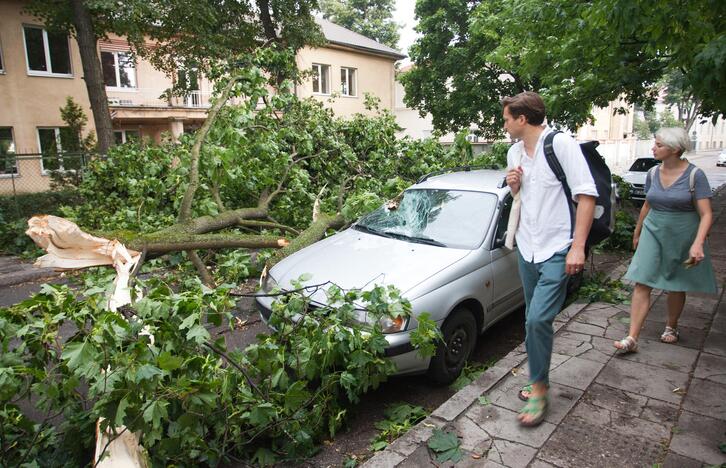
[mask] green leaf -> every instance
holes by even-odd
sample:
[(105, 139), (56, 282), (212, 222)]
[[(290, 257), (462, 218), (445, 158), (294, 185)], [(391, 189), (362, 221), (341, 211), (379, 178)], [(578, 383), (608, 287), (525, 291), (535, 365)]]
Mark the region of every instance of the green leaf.
[(86, 342), (75, 342), (66, 345), (62, 353), (62, 359), (66, 361), (69, 368), (74, 370), (92, 363), (95, 357), (95, 351), (90, 343)]
[(263, 403), (255, 406), (250, 412), (250, 423), (257, 426), (263, 426), (269, 422), (270, 422), (272, 418), (276, 416), (276, 411), (274, 407), (271, 403)]
[(285, 394), (284, 401), (285, 410), (295, 410), (306, 401), (310, 396), (310, 395), (306, 388), (306, 383), (303, 381), (295, 381), (288, 389)]
[(168, 402), (164, 400), (156, 400), (149, 405), (143, 412), (143, 419), (148, 423), (152, 423), (152, 427), (157, 428), (159, 427), (162, 418), (167, 418), (168, 416), (167, 410)]
[(159, 356), (157, 361), (159, 366), (162, 370), (168, 371), (172, 371), (180, 368), (183, 362), (182, 358), (177, 356), (173, 356), (170, 352), (164, 350)]
[(162, 371), (158, 368), (150, 364), (145, 364), (138, 368), (134, 377), (134, 382), (138, 383), (144, 380), (152, 379), (154, 376), (161, 375)]
[(210, 339), (210, 335), (204, 326), (200, 325), (196, 325), (190, 329), (186, 336), (187, 340), (193, 340), (200, 344), (205, 342)]
[(488, 397), (483, 395), (483, 396), (478, 397), (478, 401), (481, 405), (486, 406), (490, 405), (491, 403), (491, 402), (488, 398)]
[(124, 425), (124, 419), (126, 415), (126, 411), (130, 404), (127, 398), (125, 397), (119, 401), (119, 402), (114, 420), (114, 426), (117, 427)]
[(451, 432), (445, 432), (439, 429), (435, 429), (433, 434), (428, 443), (428, 447), (437, 454), (437, 461), (442, 463), (448, 461), (456, 463), (463, 458), (463, 453), (460, 448), (461, 443), (456, 434)]
[(252, 458), (252, 462), (257, 466), (268, 466), (272, 465), (277, 462), (278, 458), (275, 453), (266, 448), (258, 448), (254, 454)]

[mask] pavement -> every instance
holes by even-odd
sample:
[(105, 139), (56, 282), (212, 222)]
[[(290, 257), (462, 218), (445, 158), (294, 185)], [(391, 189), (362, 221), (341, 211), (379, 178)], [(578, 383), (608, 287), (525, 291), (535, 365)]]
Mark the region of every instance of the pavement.
[[(523, 405), (516, 393), (527, 381), (527, 357), (523, 343), (435, 410), (430, 416), (362, 465), (366, 468), (381, 467), (415, 468), (430, 466), (481, 467), (593, 467), (634, 466), (691, 468), (726, 465), (726, 453), (719, 446), (726, 443), (726, 303), (723, 298), (726, 281), (726, 188), (722, 187), (713, 198), (714, 222), (710, 237), (712, 260), (720, 287), (718, 295), (689, 294), (679, 325), (681, 337), (676, 345), (663, 344), (658, 340), (665, 324), (667, 295), (661, 291), (653, 291), (651, 308), (640, 339), (638, 352), (624, 355), (615, 352), (612, 342), (627, 335), (630, 306), (602, 303), (572, 304), (560, 313), (555, 322), (555, 337), (551, 368), (550, 408), (544, 422), (536, 428), (521, 428), (515, 417)], [(427, 443), (436, 428), (457, 434), (465, 457), (457, 463), (439, 463)], [(617, 278), (624, 273), (627, 265), (623, 265), (611, 274)]]

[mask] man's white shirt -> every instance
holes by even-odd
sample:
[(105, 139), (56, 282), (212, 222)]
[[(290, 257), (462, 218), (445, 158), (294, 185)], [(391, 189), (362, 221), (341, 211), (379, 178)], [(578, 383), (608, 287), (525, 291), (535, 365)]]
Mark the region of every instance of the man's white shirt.
[[(546, 125), (539, 138), (533, 157), (528, 156), (524, 149), (524, 143), (520, 141), (511, 146), (507, 154), (508, 170), (521, 166), (523, 171), (520, 189), (521, 205), (520, 219), (516, 233), (516, 240), (519, 251), (526, 261), (538, 263), (548, 260), (556, 253), (571, 245), (571, 218), (563, 187), (547, 163), (543, 146), (545, 136), (553, 130)], [(553, 138), (553, 148), (565, 174), (575, 203), (579, 194), (597, 196), (597, 190), (586, 161), (578, 143), (569, 136), (559, 133)]]

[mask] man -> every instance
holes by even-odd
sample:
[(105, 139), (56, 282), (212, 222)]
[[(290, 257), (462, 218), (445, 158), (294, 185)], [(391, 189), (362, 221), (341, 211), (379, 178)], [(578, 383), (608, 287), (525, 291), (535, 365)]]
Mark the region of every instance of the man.
[(553, 148), (566, 176), (574, 201), (578, 203), (573, 231), (568, 202), (562, 185), (548, 165), (543, 148), (545, 136), (554, 130), (544, 124), (545, 108), (542, 98), (534, 92), (525, 92), (502, 100), (504, 128), (516, 143), (510, 148), (507, 156), (508, 162), (507, 182), (513, 194), (519, 194), (521, 204), (519, 221), (515, 237), (519, 253), (519, 270), (524, 289), (526, 308), (526, 347), (528, 356), (530, 384), (520, 391), (520, 398), (528, 402), (517, 417), (523, 426), (535, 426), (542, 422), (546, 413), (549, 371), (553, 339), (553, 321), (565, 301), (568, 276), (581, 272), (585, 261), (585, 244), (593, 218), (597, 190), (586, 161), (578, 145), (572, 138), (561, 133), (554, 136)]

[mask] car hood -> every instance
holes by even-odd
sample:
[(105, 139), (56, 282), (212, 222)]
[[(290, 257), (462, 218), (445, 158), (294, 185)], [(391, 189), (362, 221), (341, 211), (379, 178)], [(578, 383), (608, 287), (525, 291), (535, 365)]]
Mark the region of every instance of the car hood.
[(290, 283), (304, 274), (313, 275), (305, 284), (317, 284), (329, 281), (344, 289), (371, 289), (375, 285), (394, 285), (404, 294), (413, 287), (468, 255), (471, 250), (447, 248), (408, 242), (361, 232), (351, 228), (307, 247), (283, 260), (271, 269), (270, 274), (283, 289), (290, 289)]
[(645, 184), (646, 177), (648, 172), (636, 171), (628, 171), (622, 174), (622, 178), (627, 182), (631, 184), (641, 184), (641, 185)]

